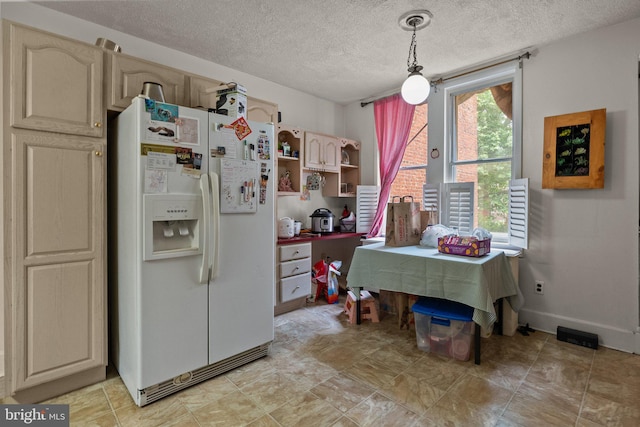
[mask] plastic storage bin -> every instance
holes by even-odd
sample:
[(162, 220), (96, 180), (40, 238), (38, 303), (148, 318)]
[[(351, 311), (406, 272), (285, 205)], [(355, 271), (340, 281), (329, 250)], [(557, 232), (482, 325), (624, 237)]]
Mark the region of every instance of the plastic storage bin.
[(422, 351), (436, 353), (464, 361), (469, 359), (472, 342), (473, 330), (473, 308), (457, 302), (435, 298), (421, 297), (412, 307), (415, 321), (417, 345)]

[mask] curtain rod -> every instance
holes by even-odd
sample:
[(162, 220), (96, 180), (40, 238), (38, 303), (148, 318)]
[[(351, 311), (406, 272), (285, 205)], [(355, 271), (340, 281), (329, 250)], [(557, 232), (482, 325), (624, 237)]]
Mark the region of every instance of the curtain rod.
[[(474, 69), (445, 78), (440, 78), (430, 84), (434, 87), (445, 82), (446, 81), (460, 77), (476, 72), (491, 68), (497, 66), (502, 65), (509, 62), (516, 61), (520, 62), (524, 59), (529, 59), (532, 54), (528, 51), (521, 55), (495, 63), (485, 66)], [(387, 95), (368, 101), (360, 103), (361, 107), (364, 107), (378, 100), (386, 98), (391, 95)]]

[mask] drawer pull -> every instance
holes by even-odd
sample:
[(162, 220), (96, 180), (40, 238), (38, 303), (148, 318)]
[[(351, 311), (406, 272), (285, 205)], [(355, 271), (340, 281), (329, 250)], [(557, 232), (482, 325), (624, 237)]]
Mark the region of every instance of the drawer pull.
[(300, 288), (299, 284), (298, 286), (297, 286), (293, 289), (291, 293), (293, 293), (291, 294), (295, 293), (296, 290)]
[(293, 270), (294, 272), (298, 270), (299, 268), (299, 266), (296, 266)]
[(296, 250), (293, 254), (293, 255), (297, 255), (299, 252), (299, 250)]

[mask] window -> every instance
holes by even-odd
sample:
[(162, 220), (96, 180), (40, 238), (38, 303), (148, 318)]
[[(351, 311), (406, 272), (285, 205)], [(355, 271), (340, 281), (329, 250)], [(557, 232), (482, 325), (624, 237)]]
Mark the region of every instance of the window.
[(489, 71), (485, 71), (457, 79), (454, 84), (446, 85), (444, 99), (447, 125), (445, 131), (448, 146), (444, 173), (446, 182), (465, 183), (473, 183), (473, 227), (482, 227), (492, 232), (494, 241), (507, 242), (510, 223), (510, 202), (509, 195), (510, 181), (520, 175), (520, 164), (519, 157), (521, 141), (520, 74), (516, 64)]
[[(452, 147), (451, 173), (454, 182), (474, 182), (475, 204), (474, 226), (484, 228), (496, 233), (506, 233), (508, 220), (508, 184), (511, 177), (511, 169), (513, 146), (511, 111), (511, 82), (471, 92), (467, 92), (454, 96), (455, 108), (452, 135)], [(496, 99), (503, 101), (506, 106), (499, 106)], [(496, 93), (500, 93), (500, 98), (496, 97)]]
[[(528, 179), (518, 179), (521, 175), (522, 74), (519, 63), (511, 62), (454, 78), (438, 85), (430, 94), (428, 105), (416, 106), (408, 145), (399, 171), (391, 187), (390, 196), (413, 195), (414, 201), (421, 202), (423, 210), (437, 212), (437, 222), (456, 228), (460, 233), (469, 234), (477, 227), (488, 229), (492, 234), (494, 243), (505, 243), (522, 248), (527, 248), (528, 208)], [(427, 123), (428, 116), (428, 132), (418, 130)]]

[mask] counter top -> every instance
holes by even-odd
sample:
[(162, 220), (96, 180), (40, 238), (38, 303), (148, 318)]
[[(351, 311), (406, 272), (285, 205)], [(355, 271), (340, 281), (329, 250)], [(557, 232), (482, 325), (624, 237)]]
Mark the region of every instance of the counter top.
[(339, 239), (361, 237), (366, 234), (361, 233), (349, 232), (336, 232), (328, 234), (312, 233), (304, 233), (304, 232), (297, 236), (290, 238), (278, 238), (277, 243), (279, 245), (283, 245), (316, 241), (325, 240)]

